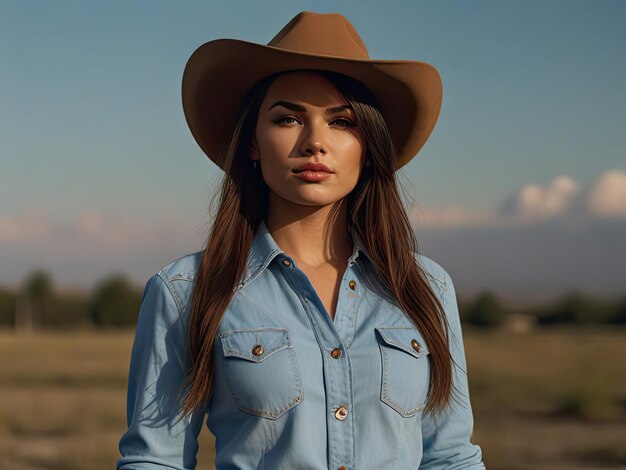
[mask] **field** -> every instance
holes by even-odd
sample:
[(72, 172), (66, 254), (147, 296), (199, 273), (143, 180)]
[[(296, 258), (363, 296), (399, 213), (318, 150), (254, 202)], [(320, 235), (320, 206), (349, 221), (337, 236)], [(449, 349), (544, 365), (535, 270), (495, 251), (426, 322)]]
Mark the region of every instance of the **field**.
[[(626, 331), (614, 329), (546, 329), (524, 334), (476, 332), (466, 328), (465, 338), (470, 370), (470, 388), (475, 414), (475, 441), (483, 447), (485, 461), (489, 469), (626, 469), (626, 340)], [(10, 332), (0, 333), (0, 453), (0, 469), (46, 470), (112, 469), (118, 457), (117, 443), (125, 428), (125, 392), (128, 363), (133, 336), (133, 331), (120, 332), (40, 333), (17, 335)], [(198, 469), (213, 469), (213, 437), (204, 428), (199, 440)]]

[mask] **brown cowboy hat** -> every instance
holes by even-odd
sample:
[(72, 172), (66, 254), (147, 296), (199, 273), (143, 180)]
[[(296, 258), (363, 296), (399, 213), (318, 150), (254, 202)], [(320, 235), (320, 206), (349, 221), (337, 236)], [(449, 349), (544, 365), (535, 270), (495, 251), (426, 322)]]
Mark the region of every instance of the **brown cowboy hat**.
[(350, 22), (339, 13), (324, 14), (303, 11), (290, 20), (266, 46), (235, 39), (218, 39), (207, 42), (196, 49), (185, 66), (182, 82), (182, 99), (185, 118), (196, 141), (209, 158), (225, 171), (223, 162), (219, 161), (220, 151), (234, 122), (238, 108), (247, 92), (258, 80), (277, 72), (306, 68), (335, 71), (355, 78), (367, 86), (381, 104), (381, 110), (398, 153), (396, 170), (409, 162), (420, 150), (432, 132), (440, 111), (442, 100), (442, 81), (436, 68), (425, 62), (402, 60), (370, 60), (367, 48)]

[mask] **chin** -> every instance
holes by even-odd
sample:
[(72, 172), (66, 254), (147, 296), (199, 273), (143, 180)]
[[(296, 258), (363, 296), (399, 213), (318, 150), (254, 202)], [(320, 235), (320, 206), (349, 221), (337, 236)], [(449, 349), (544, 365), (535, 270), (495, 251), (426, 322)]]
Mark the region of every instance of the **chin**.
[(301, 196), (298, 200), (293, 202), (303, 205), (312, 206), (325, 206), (333, 204), (338, 202), (344, 198), (328, 197), (311, 197)]

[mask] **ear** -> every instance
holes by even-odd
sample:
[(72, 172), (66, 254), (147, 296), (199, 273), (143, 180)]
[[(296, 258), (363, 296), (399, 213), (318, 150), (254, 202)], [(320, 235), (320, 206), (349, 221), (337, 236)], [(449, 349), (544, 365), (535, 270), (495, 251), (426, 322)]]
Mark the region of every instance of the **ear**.
[(249, 146), (249, 155), (252, 161), (253, 160), (260, 160), (259, 152), (256, 140), (256, 137), (254, 137), (251, 142)]

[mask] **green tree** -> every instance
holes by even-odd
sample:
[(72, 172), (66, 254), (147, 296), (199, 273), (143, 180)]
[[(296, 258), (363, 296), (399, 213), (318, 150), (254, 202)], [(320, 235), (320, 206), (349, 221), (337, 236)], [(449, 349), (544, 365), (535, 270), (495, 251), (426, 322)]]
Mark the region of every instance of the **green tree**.
[(585, 324), (598, 323), (604, 320), (607, 314), (606, 306), (579, 292), (573, 292), (568, 294), (545, 312), (537, 317), (540, 324), (557, 324), (562, 323)]
[(49, 314), (54, 294), (54, 289), (51, 275), (43, 269), (39, 269), (30, 273), (24, 281), (22, 291), (24, 300), (23, 307), (20, 313), (23, 315), (23, 327), (32, 329), (34, 325), (38, 326), (45, 323), (47, 315)]
[(626, 296), (620, 299), (617, 303), (610, 316), (608, 322), (612, 324), (619, 324), (621, 325), (626, 324)]
[(14, 291), (3, 288), (0, 288), (0, 325), (4, 327), (13, 327), (15, 323), (15, 317), (16, 295)]
[(93, 323), (98, 326), (111, 326), (118, 327), (135, 325), (139, 311), (141, 300), (141, 293), (135, 289), (124, 275), (114, 274), (105, 279), (99, 283), (95, 290), (90, 309), (90, 313)]
[(504, 322), (506, 318), (506, 313), (496, 295), (489, 291), (487, 291), (480, 294), (467, 308), (464, 316), (464, 320), (473, 325), (482, 328), (495, 328), (501, 326)]

